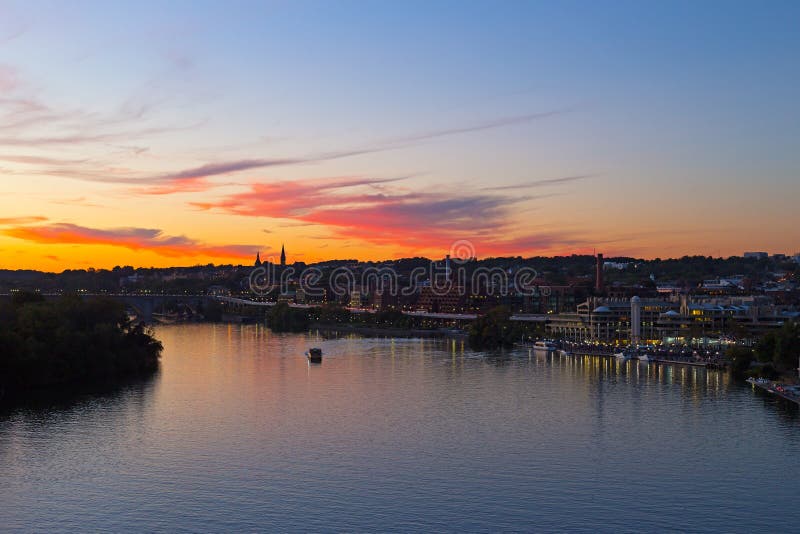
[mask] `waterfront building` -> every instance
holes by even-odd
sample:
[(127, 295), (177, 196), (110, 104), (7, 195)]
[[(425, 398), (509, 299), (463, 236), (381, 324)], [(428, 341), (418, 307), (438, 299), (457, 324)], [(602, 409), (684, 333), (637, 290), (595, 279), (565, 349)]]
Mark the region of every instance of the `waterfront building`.
[(542, 287), (538, 287), (529, 294), (522, 296), (522, 313), (545, 314), (554, 314), (567, 313), (575, 310), (578, 303), (583, 299), (588, 297), (589, 287), (585, 286), (579, 286), (565, 285), (553, 286), (547, 285)]
[(444, 288), (434, 288), (429, 285), (420, 288), (419, 298), (417, 302), (417, 309), (433, 313), (464, 313), (466, 310), (466, 293), (463, 287), (459, 286), (453, 286), (448, 289)]
[(373, 308), (380, 310), (398, 307), (399, 302), (398, 295), (392, 293), (392, 292), (382, 288), (375, 290), (370, 294)]
[(641, 340), (641, 299), (637, 296), (631, 297), (631, 334), (630, 338), (632, 344), (639, 344)]
[(746, 296), (730, 298), (701, 298), (691, 301), (685, 298), (679, 311), (672, 310), (663, 314), (658, 320), (656, 329), (662, 339), (667, 342), (686, 342), (691, 339), (705, 339), (735, 338), (748, 342), (774, 329), (780, 328), (786, 321), (797, 321), (800, 317), (800, 312), (794, 306), (774, 305), (769, 298), (762, 296)]
[[(660, 314), (678, 308), (678, 303), (659, 299), (642, 299), (638, 297), (631, 299), (593, 297), (579, 304), (575, 313), (560, 314), (549, 317), (546, 329), (551, 336), (580, 342), (631, 343), (635, 333), (641, 343), (651, 343), (659, 340), (659, 334), (656, 328)], [(631, 327), (635, 321), (636, 328)]]

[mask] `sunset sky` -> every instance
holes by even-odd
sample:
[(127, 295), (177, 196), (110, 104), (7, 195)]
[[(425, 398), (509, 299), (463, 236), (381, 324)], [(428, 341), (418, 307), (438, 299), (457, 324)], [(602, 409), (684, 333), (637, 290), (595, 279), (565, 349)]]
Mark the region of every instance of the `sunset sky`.
[(609, 256), (672, 257), (687, 254), (738, 255), (747, 250), (796, 253), (800, 245), (800, 2), (567, 2), (409, 2), (289, 2), (0, 2), (0, 267), (60, 271), (66, 268), (251, 263), (258, 250), (264, 258), (278, 253), (285, 242), (290, 262), (340, 258), (383, 259), (420, 255), (442, 257), (457, 240), (468, 240), (479, 257), (603, 252)]

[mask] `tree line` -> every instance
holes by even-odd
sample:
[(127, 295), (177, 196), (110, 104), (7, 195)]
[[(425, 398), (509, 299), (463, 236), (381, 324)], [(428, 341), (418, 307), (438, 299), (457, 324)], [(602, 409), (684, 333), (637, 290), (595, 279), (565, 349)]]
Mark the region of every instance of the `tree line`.
[(162, 345), (142, 323), (135, 323), (130, 320), (123, 305), (110, 299), (100, 298), (85, 299), (72, 295), (49, 301), (34, 293), (17, 293), (11, 300), (0, 304), (0, 393), (24, 393), (34, 388), (79, 384), (104, 384), (153, 372), (158, 368)]

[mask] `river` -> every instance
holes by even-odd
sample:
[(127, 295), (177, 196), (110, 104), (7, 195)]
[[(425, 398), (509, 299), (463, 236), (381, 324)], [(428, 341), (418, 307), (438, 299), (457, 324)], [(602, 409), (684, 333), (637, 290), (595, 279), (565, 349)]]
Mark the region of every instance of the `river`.
[[(155, 377), (117, 391), (16, 407), (0, 413), (0, 530), (5, 531), (495, 531), (502, 530), (643, 531), (664, 530), (713, 531), (800, 530), (800, 420), (797, 409), (736, 382), (723, 372), (585, 357), (541, 356), (526, 349), (500, 353), (471, 353), (460, 340), (412, 339), (321, 338), (316, 334), (274, 334), (260, 325), (164, 325), (155, 331), (164, 344), (161, 371)], [(323, 363), (310, 366), (303, 354), (311, 345), (324, 348)]]

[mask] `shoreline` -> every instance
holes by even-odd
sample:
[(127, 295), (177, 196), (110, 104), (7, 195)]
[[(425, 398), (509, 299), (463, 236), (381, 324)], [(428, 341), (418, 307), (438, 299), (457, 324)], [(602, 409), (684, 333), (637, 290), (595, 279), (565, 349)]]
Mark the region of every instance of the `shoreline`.
[(384, 327), (376, 327), (322, 323), (310, 323), (308, 330), (312, 331), (332, 332), (350, 334), (359, 334), (368, 336), (387, 337), (418, 338), (435, 338), (439, 337), (443, 338), (466, 339), (468, 336), (467, 332), (439, 330), (411, 329)]
[(745, 382), (752, 385), (754, 391), (757, 389), (773, 395), (795, 404), (800, 405), (800, 397), (784, 391), (788, 384), (778, 382), (771, 380), (763, 380), (748, 378)]

